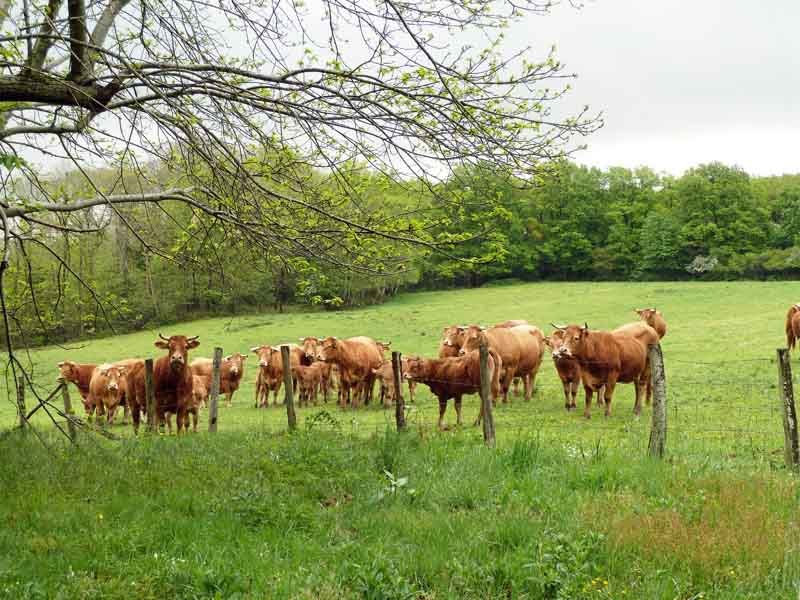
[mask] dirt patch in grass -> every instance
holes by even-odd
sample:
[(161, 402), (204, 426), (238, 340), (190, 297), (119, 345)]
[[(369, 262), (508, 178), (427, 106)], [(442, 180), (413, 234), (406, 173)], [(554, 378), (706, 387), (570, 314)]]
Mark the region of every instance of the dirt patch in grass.
[(687, 565), (692, 571), (700, 571), (712, 579), (727, 578), (755, 579), (781, 568), (796, 569), (789, 562), (800, 560), (800, 522), (797, 482), (780, 478), (758, 477), (744, 479), (722, 478), (677, 482), (661, 495), (654, 497), (622, 490), (588, 502), (582, 514), (593, 515), (592, 526), (604, 523), (608, 542), (613, 552), (626, 552), (657, 563)]

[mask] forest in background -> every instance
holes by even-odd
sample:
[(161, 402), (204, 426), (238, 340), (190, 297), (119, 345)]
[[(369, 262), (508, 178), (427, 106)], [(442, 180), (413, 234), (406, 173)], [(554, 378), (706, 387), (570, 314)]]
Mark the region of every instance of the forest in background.
[[(379, 303), (402, 290), (472, 287), (507, 280), (791, 279), (800, 276), (800, 175), (755, 178), (738, 168), (716, 163), (697, 166), (680, 177), (663, 176), (646, 167), (597, 169), (564, 162), (550, 165), (535, 181), (520, 181), (485, 169), (462, 170), (432, 191), (412, 181), (399, 183), (361, 166), (348, 169), (347, 195), (355, 190), (374, 223), (395, 219), (397, 231), (453, 243), (441, 253), (425, 246), (409, 247), (367, 237), (357, 239), (361, 261), (386, 274), (381, 276), (344, 267), (353, 260), (315, 260), (314, 254), (288, 253), (278, 247), (272, 255), (254, 247), (232, 229), (178, 202), (85, 210), (79, 231), (73, 219), (62, 231), (45, 228), (25, 232), (38, 243), (28, 247), (26, 262), (14, 246), (7, 276), (6, 301), (16, 332), (27, 332), (21, 342), (32, 345), (127, 331), (203, 316), (283, 309), (288, 305), (333, 309)], [(93, 172), (91, 187), (83, 174), (70, 173), (49, 181), (56, 193), (71, 200), (94, 195), (96, 190), (119, 185), (119, 172)], [(153, 164), (149, 186), (173, 184), (177, 175), (164, 165)], [(343, 191), (331, 188), (332, 205)], [(291, 223), (292, 213), (286, 213), (279, 222)], [(65, 261), (54, 260), (55, 250)], [(157, 248), (145, 240), (158, 240)], [(18, 190), (22, 202), (26, 191)]]

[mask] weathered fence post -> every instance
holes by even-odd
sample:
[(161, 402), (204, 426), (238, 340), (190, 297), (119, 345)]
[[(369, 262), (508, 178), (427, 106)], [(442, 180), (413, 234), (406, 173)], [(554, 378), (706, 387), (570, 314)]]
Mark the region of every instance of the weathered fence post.
[(393, 350), (392, 355), (393, 377), (393, 383), (395, 391), (395, 414), (397, 430), (402, 431), (406, 429), (404, 400), (402, 392), (402, 368), (401, 353)]
[(64, 412), (67, 417), (67, 424), (70, 441), (74, 443), (76, 440), (76, 428), (74, 423), (71, 418), (73, 414), (67, 381), (62, 380), (61, 385), (61, 389), (64, 408)]
[(220, 375), (223, 349), (220, 347), (215, 347), (212, 363), (212, 377), (211, 388), (209, 398), (209, 421), (208, 430), (211, 434), (217, 431), (218, 413), (218, 399), (220, 387)]
[(489, 373), (488, 360), (489, 356), (488, 343), (484, 336), (482, 336), (479, 347), (480, 386), (481, 406), (481, 416), (483, 423), (483, 428), (484, 440), (488, 447), (495, 447), (495, 430), (492, 411), (491, 384), (491, 378)]
[(798, 429), (796, 408), (794, 398), (789, 349), (777, 349), (778, 360), (779, 388), (781, 395), (782, 413), (785, 439), (784, 448), (785, 460), (787, 468), (796, 471), (800, 470), (800, 443), (798, 437)]
[(290, 431), (296, 430), (296, 417), (293, 399), (293, 385), (290, 356), (290, 349), (288, 345), (282, 345), (280, 349), (281, 351), (283, 376), (285, 391), (285, 401), (287, 414), (288, 426)]
[(25, 403), (25, 377), (19, 376), (17, 383), (17, 405), (19, 416), (19, 426), (24, 432), (27, 424), (26, 416), (27, 414)]
[(147, 419), (148, 425), (147, 430), (154, 433), (158, 433), (159, 428), (154, 391), (153, 366), (153, 359), (149, 358), (144, 360), (145, 392), (145, 401), (147, 413)]
[(653, 395), (652, 406), (652, 423), (648, 450), (650, 455), (657, 458), (663, 458), (666, 449), (667, 427), (667, 411), (666, 380), (662, 349), (659, 344), (653, 344), (648, 348), (651, 373), (651, 378)]

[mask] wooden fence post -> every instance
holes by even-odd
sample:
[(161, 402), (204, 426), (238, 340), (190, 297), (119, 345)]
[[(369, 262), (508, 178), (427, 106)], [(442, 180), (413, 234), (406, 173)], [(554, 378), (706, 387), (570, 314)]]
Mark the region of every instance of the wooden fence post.
[(71, 405), (71, 401), (67, 382), (62, 380), (61, 387), (62, 396), (65, 414), (67, 417), (67, 424), (70, 441), (74, 443), (76, 440), (76, 427), (71, 418), (73, 411)]
[(652, 404), (652, 423), (648, 450), (651, 457), (663, 458), (666, 449), (667, 427), (667, 405), (665, 372), (662, 349), (659, 344), (653, 344), (648, 348), (653, 395)]
[(215, 433), (217, 430), (218, 416), (218, 401), (220, 386), (220, 375), (223, 349), (220, 347), (215, 347), (212, 363), (212, 377), (211, 388), (209, 396), (209, 420), (208, 429), (209, 433)]
[(25, 403), (25, 377), (19, 376), (17, 383), (17, 405), (19, 416), (19, 428), (25, 431), (27, 423), (26, 417), (27, 413)]
[(293, 386), (291, 366), (290, 355), (290, 349), (288, 345), (282, 345), (280, 349), (281, 351), (284, 384), (285, 390), (285, 401), (287, 414), (288, 426), (290, 431), (296, 430), (296, 417), (293, 399)]
[(784, 449), (786, 467), (794, 471), (800, 471), (800, 445), (798, 437), (798, 429), (796, 407), (795, 405), (789, 349), (777, 349), (778, 358), (779, 388), (781, 394), (782, 414), (785, 438)]
[(153, 359), (149, 358), (144, 361), (145, 385), (145, 400), (148, 422), (148, 431), (158, 434), (159, 428), (154, 390), (153, 365)]
[(405, 417), (405, 411), (404, 400), (402, 392), (402, 368), (401, 353), (393, 350), (392, 355), (393, 377), (393, 383), (395, 390), (395, 412), (396, 424), (398, 432), (405, 430), (406, 426)]
[(492, 411), (491, 384), (491, 378), (489, 373), (488, 362), (489, 355), (488, 348), (488, 343), (484, 335), (482, 336), (479, 347), (480, 386), (481, 406), (481, 413), (480, 418), (482, 418), (484, 439), (486, 445), (493, 448), (495, 445), (495, 430)]

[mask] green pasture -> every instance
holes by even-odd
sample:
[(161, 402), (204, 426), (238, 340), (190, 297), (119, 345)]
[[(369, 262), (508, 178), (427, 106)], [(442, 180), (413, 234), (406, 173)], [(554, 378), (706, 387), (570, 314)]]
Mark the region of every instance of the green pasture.
[[(217, 344), (228, 353), (264, 343), (276, 344), (307, 335), (370, 335), (405, 353), (435, 354), (441, 327), (451, 323), (489, 323), (521, 317), (547, 328), (549, 322), (587, 321), (591, 327), (610, 328), (632, 319), (635, 306), (656, 305), (666, 316), (670, 328), (663, 344), (668, 376), (669, 428), (667, 460), (646, 458), (650, 408), (635, 421), (631, 386), (619, 387), (610, 419), (595, 410), (592, 420), (564, 411), (560, 386), (548, 356), (531, 403), (518, 398), (496, 409), (498, 448), (486, 449), (472, 424), (478, 401), (465, 401), (466, 427), (436, 431), (437, 407), (424, 385), (409, 413), (409, 431), (399, 436), (393, 430), (393, 412), (374, 407), (353, 411), (329, 405), (299, 410), (299, 432), (287, 435), (283, 408), (253, 408), (253, 364), (232, 409), (220, 408), (219, 434), (201, 433), (184, 437), (133, 435), (129, 426), (113, 426), (117, 442), (84, 432), (71, 447), (42, 414), (33, 419), (35, 433), (10, 432), (15, 413), (11, 401), (0, 404), (0, 563), (0, 598), (294, 598), (441, 599), (445, 598), (660, 599), (796, 598), (800, 589), (800, 484), (784, 469), (774, 353), (783, 341), (783, 313), (800, 295), (800, 285), (791, 283), (628, 284), (564, 283), (407, 295), (379, 307), (343, 313), (298, 313), (234, 317), (164, 327), (162, 333), (200, 335), (200, 355), (209, 355)], [(159, 355), (153, 346), (157, 330), (33, 351), (27, 356), (41, 394), (54, 388), (58, 360), (99, 361)]]
[[(660, 283), (546, 283), (403, 295), (381, 306), (346, 312), (298, 312), (228, 317), (163, 326), (163, 334), (200, 335), (201, 345), (191, 356), (210, 356), (218, 344), (226, 353), (247, 351), (253, 345), (295, 342), (304, 335), (368, 336), (392, 342), (392, 348), (407, 354), (435, 356), (442, 326), (463, 323), (489, 324), (511, 318), (524, 318), (548, 331), (550, 322), (588, 322), (591, 328), (611, 328), (635, 319), (633, 308), (653, 304), (663, 312), (670, 328), (663, 344), (668, 380), (670, 423), (669, 448), (675, 459), (694, 457), (764, 463), (780, 458), (782, 435), (776, 384), (775, 349), (783, 344), (783, 316), (788, 305), (800, 298), (800, 284), (791, 282)], [(632, 418), (633, 390), (630, 385), (618, 387), (610, 420), (594, 408), (591, 422), (582, 418), (583, 390), (579, 391), (579, 409), (571, 414), (564, 412), (561, 385), (547, 355), (531, 403), (515, 398), (510, 406), (500, 406), (496, 413), (499, 440), (536, 430), (574, 444), (574, 452), (584, 453), (589, 446), (618, 444), (622, 439), (643, 449), (649, 432), (649, 408), (638, 421)], [(41, 394), (55, 386), (56, 363), (67, 358), (81, 362), (102, 362), (128, 357), (160, 356), (153, 344), (159, 331), (150, 331), (35, 350), (23, 358), (31, 365)], [(220, 431), (282, 431), (285, 427), (285, 414), (281, 409), (257, 410), (253, 407), (255, 366), (252, 353), (233, 409), (220, 408)], [(331, 405), (299, 410), (300, 423), (324, 410), (346, 431), (366, 434), (381, 430), (393, 420), (393, 413), (376, 407), (355, 411), (341, 411)], [(434, 427), (438, 408), (423, 385), (418, 402), (410, 408), (409, 419), (413, 426)], [(15, 419), (14, 405), (10, 401), (0, 404), (0, 427), (10, 427)], [(465, 401), (465, 421), (471, 424), (477, 413), (477, 397)], [(468, 425), (460, 435), (477, 438), (478, 432)], [(118, 425), (113, 430), (120, 435), (130, 435), (129, 429)], [(35, 423), (46, 427), (47, 417), (37, 414)], [(448, 408), (448, 423), (455, 423), (455, 414)]]

